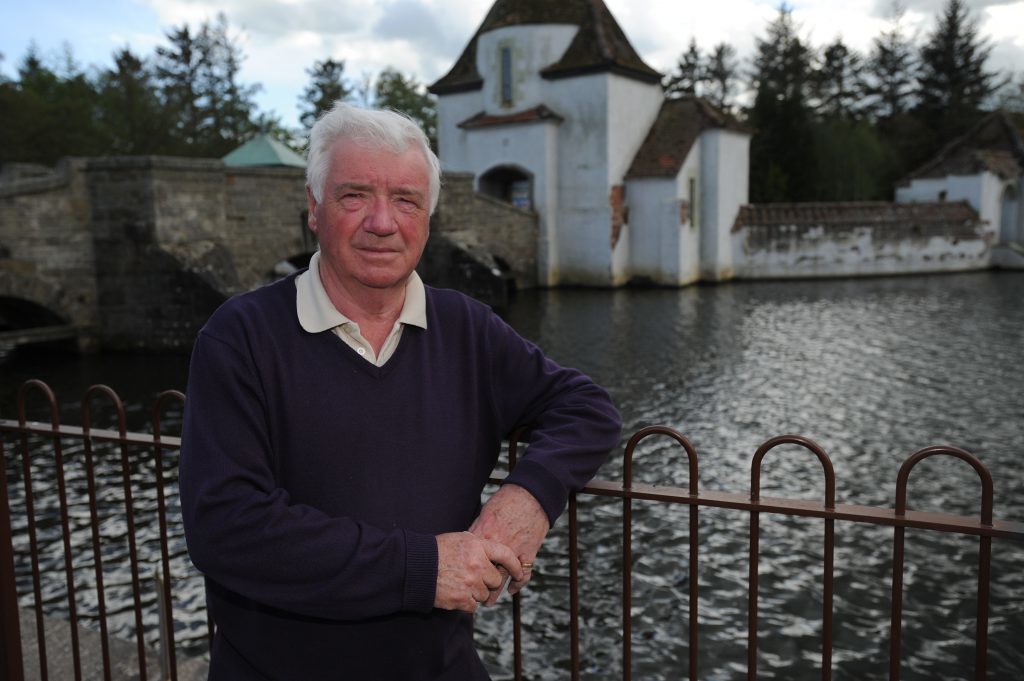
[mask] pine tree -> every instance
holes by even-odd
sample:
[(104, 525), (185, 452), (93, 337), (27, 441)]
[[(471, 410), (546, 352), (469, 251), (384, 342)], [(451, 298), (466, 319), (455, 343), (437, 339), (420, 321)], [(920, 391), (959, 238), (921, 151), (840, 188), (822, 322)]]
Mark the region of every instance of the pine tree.
[(414, 77), (407, 77), (392, 67), (386, 67), (377, 78), (374, 105), (379, 108), (389, 108), (403, 113), (420, 123), (432, 145), (436, 150), (437, 136), (437, 116), (436, 101)]
[(1002, 85), (995, 74), (986, 70), (985, 65), (992, 47), (979, 36), (976, 22), (970, 18), (963, 0), (948, 0), (935, 30), (920, 50), (920, 70), (918, 76), (918, 105), (916, 111), (941, 139), (948, 140), (965, 131), (978, 117), (987, 99)]
[(736, 59), (736, 49), (724, 42), (716, 45), (708, 58), (706, 65), (706, 98), (714, 105), (724, 111), (729, 112), (732, 108), (732, 97), (738, 77), (738, 63)]
[(904, 36), (901, 23), (904, 9), (896, 3), (893, 8), (890, 27), (873, 40), (872, 50), (865, 66), (866, 75), (865, 96), (869, 114), (877, 120), (895, 119), (911, 108), (915, 81), (915, 71), (916, 67), (912, 47), (908, 39)]
[(768, 27), (767, 38), (758, 40), (751, 87), (755, 94), (753, 105), (748, 113), (748, 121), (755, 131), (751, 143), (750, 194), (753, 202), (799, 201), (812, 198), (813, 144), (808, 96), (811, 74), (811, 50), (798, 36), (791, 9), (783, 4), (778, 16)]
[(102, 73), (98, 81), (99, 99), (98, 117), (110, 140), (110, 153), (121, 155), (161, 154), (169, 153), (171, 149), (169, 134), (170, 124), (165, 108), (161, 105), (151, 71), (143, 60), (126, 47), (114, 53), (114, 68)]
[(345, 60), (337, 61), (331, 58), (321, 61), (316, 61), (311, 68), (305, 70), (311, 79), (300, 98), (300, 121), (304, 127), (307, 134), (320, 115), (331, 108), (336, 101), (348, 99), (352, 93), (352, 88), (344, 76)]
[(699, 86), (705, 78), (704, 58), (699, 49), (695, 38), (691, 38), (688, 50), (679, 57), (675, 72), (666, 77), (665, 86), (665, 93), (667, 97), (696, 96), (699, 92)]
[(841, 38), (837, 39), (823, 50), (819, 66), (814, 73), (813, 84), (817, 114), (826, 119), (852, 119), (858, 117), (862, 109), (862, 58), (856, 51), (849, 48), (844, 44)]

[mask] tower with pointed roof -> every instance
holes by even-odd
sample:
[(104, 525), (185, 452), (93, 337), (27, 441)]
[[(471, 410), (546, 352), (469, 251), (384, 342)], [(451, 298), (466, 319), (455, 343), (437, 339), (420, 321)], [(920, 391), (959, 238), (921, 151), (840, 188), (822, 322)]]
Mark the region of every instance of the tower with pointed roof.
[(739, 205), (746, 202), (749, 135), (726, 116), (697, 100), (666, 101), (659, 74), (641, 59), (602, 0), (497, 0), (449, 72), (429, 88), (438, 98), (439, 156), (446, 171), (473, 174), (477, 191), (535, 211), (538, 217), (537, 280), (540, 285), (574, 284), (616, 286), (638, 278), (659, 284), (682, 285), (703, 278), (721, 279), (730, 276), (732, 252), (730, 229)]
[(538, 212), (538, 282), (543, 285), (566, 283), (600, 285), (617, 284), (612, 242), (613, 188), (620, 183), (662, 102), (661, 75), (641, 60), (606, 6), (599, 0), (497, 0), (450, 71), (429, 88), (438, 96), (439, 153), (445, 170), (474, 173), (478, 189)]

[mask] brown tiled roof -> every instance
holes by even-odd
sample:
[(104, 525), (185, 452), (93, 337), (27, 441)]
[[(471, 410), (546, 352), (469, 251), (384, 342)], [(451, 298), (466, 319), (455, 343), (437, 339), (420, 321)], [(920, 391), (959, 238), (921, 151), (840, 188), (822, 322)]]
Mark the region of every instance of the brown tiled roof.
[(957, 227), (972, 225), (980, 219), (977, 213), (967, 201), (921, 202), (904, 203), (884, 202), (784, 203), (745, 205), (740, 208), (732, 231), (745, 227), (796, 226), (819, 225), (826, 227), (875, 226), (907, 224), (928, 225), (945, 225)]
[(659, 83), (662, 75), (643, 62), (602, 0), (497, 0), (450, 71), (428, 88), (434, 94), (445, 94), (480, 89), (484, 81), (476, 68), (476, 49), (479, 36), (489, 31), (504, 27), (538, 24), (566, 24), (579, 26), (580, 30), (560, 60), (542, 69), (542, 76), (546, 78), (558, 78), (593, 72), (612, 72), (653, 83)]
[(906, 184), (915, 179), (945, 177), (949, 175), (974, 175), (984, 171), (989, 171), (1004, 179), (1016, 177), (1024, 173), (1024, 143), (1021, 132), (1005, 113), (998, 111), (988, 115), (961, 137), (949, 143), (932, 159), (909, 175), (901, 184)]
[(542, 105), (525, 111), (504, 115), (492, 115), (481, 112), (458, 124), (459, 128), (469, 129), (500, 125), (531, 122), (541, 120), (552, 120), (561, 122), (563, 118), (546, 106)]
[(750, 132), (735, 119), (713, 106), (705, 100), (694, 97), (682, 97), (664, 102), (654, 123), (632, 162), (626, 177), (674, 177), (678, 172), (688, 153), (702, 131), (711, 128), (722, 128)]

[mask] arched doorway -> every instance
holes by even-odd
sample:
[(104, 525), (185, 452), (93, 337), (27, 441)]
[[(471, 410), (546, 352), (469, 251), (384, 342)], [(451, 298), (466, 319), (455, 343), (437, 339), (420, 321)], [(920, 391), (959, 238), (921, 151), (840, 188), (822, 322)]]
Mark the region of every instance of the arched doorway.
[(533, 179), (531, 175), (521, 168), (514, 166), (498, 166), (487, 171), (480, 176), (478, 189), (480, 193), (511, 204), (516, 207), (526, 210), (533, 210)]

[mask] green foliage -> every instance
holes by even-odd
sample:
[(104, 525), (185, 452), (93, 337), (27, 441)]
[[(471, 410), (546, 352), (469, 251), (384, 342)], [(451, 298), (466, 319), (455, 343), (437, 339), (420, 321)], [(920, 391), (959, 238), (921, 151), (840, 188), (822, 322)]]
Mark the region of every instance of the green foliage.
[(901, 23), (903, 11), (900, 7), (895, 6), (890, 27), (879, 36), (874, 39), (872, 49), (865, 67), (867, 77), (864, 92), (866, 98), (867, 112), (876, 119), (886, 119), (898, 117), (910, 108), (914, 88), (916, 64), (910, 42), (903, 34)]
[(812, 76), (812, 51), (799, 36), (792, 18), (792, 10), (782, 6), (778, 16), (768, 27), (767, 38), (757, 40), (757, 53), (754, 60), (753, 84), (755, 91), (754, 102), (748, 113), (748, 121), (756, 131), (751, 142), (750, 198), (754, 202), (783, 201), (799, 201), (812, 199), (811, 182), (814, 164), (809, 93)]
[(699, 49), (695, 38), (692, 37), (688, 50), (680, 56), (675, 71), (667, 76), (664, 84), (666, 97), (690, 96), (698, 95), (698, 87), (705, 79), (706, 66), (704, 58)]
[(321, 61), (316, 61), (312, 67), (306, 70), (311, 79), (300, 98), (300, 120), (307, 134), (321, 114), (330, 109), (336, 101), (349, 99), (353, 92), (353, 87), (344, 76), (345, 60), (337, 61), (331, 58)]
[(173, 115), (173, 137), (176, 143), (172, 152), (183, 155), (220, 157), (246, 141), (257, 130), (252, 120), (255, 110), (254, 96), (259, 89), (259, 85), (243, 85), (237, 81), (244, 56), (230, 38), (226, 19), (222, 13), (215, 24), (204, 23), (194, 35), (187, 25), (173, 29), (167, 35), (170, 47), (157, 47), (156, 78), (161, 100)]
[(1000, 87), (995, 74), (986, 70), (985, 65), (992, 46), (979, 37), (976, 24), (969, 16), (963, 0), (949, 0), (935, 30), (920, 50), (920, 68), (917, 93), (918, 99), (917, 114), (933, 127), (936, 132), (947, 139), (963, 132), (980, 117), (983, 103)]
[(883, 200), (891, 197), (892, 185), (886, 182), (885, 173), (879, 173), (892, 163), (889, 152), (871, 125), (864, 121), (857, 121), (846, 118), (835, 118), (816, 123), (813, 128), (815, 169), (812, 194), (817, 201)]
[(718, 108), (727, 112), (731, 111), (734, 91), (739, 71), (735, 48), (725, 43), (719, 43), (713, 47), (712, 51), (707, 60), (705, 70), (706, 90), (703, 94), (710, 102)]
[(435, 98), (427, 92), (425, 88), (412, 77), (407, 77), (395, 69), (387, 66), (380, 74), (376, 82), (374, 104), (379, 108), (388, 108), (405, 114), (419, 122), (435, 150), (437, 146), (437, 114)]

